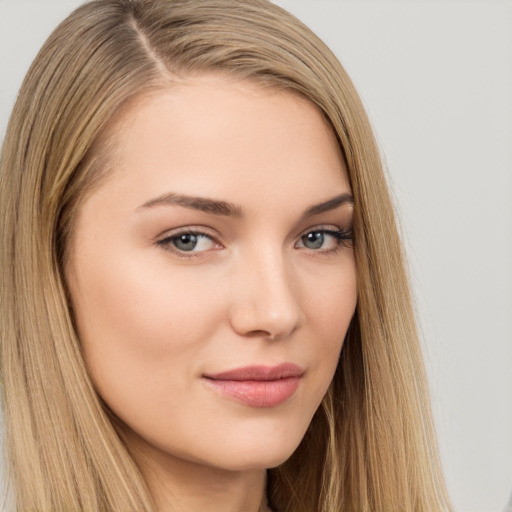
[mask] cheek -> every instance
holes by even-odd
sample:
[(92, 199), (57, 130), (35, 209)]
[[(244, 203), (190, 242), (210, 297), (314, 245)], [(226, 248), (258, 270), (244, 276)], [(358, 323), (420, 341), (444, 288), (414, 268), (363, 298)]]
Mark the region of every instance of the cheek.
[[(316, 288), (316, 293), (309, 293), (306, 307), (307, 315), (306, 327), (309, 331), (309, 339), (314, 341), (308, 346), (310, 360), (314, 362), (315, 387), (314, 396), (319, 403), (329, 386), (337, 366), (344, 339), (357, 305), (357, 288), (355, 266), (352, 254), (339, 268), (344, 269), (340, 272), (338, 268), (327, 277), (321, 281), (317, 279), (316, 283), (322, 282), (323, 286)], [(313, 281), (309, 281), (310, 287)]]
[(165, 381), (179, 389), (199, 370), (203, 348), (213, 334), (221, 318), (220, 305), (208, 299), (209, 294), (198, 293), (197, 289), (183, 273), (170, 276), (162, 276), (163, 268), (148, 264), (141, 264), (136, 259), (124, 260), (121, 255), (99, 261), (81, 261), (73, 295), (77, 324), (87, 366), (98, 392), (113, 409), (120, 409), (132, 403), (156, 400), (160, 383)]
[(309, 269), (302, 272), (307, 280), (303, 286), (303, 292), (305, 307), (308, 312), (308, 322), (314, 324), (315, 328), (327, 345), (341, 343), (355, 310), (357, 302), (357, 288), (354, 256), (352, 251), (347, 251), (339, 263), (321, 271), (316, 274)]

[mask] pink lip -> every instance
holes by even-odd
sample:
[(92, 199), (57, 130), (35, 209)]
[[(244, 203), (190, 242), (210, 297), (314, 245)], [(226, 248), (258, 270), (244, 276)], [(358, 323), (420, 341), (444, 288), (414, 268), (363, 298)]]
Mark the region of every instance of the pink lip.
[(203, 376), (206, 382), (222, 394), (253, 407), (274, 407), (288, 400), (296, 392), (305, 370), (292, 363), (285, 363), (274, 367), (262, 366), (251, 366), (214, 374), (208, 374)]

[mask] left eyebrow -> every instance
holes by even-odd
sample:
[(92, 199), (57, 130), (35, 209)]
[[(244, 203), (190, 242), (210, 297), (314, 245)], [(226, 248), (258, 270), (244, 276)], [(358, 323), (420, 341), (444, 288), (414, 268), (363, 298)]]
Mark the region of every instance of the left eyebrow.
[(345, 204), (349, 204), (354, 205), (354, 200), (352, 194), (348, 193), (344, 193), (337, 196), (326, 201), (312, 206), (307, 209), (302, 215), (301, 220), (335, 209), (340, 206)]

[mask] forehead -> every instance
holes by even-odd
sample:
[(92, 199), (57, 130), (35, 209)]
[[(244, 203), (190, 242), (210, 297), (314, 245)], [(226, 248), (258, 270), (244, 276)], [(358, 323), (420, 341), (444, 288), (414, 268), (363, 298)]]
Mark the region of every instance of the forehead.
[[(226, 193), (225, 186), (240, 185), (247, 190), (265, 183), (273, 194), (297, 192), (307, 186), (314, 190), (320, 180), (328, 194), (330, 187), (349, 188), (344, 161), (335, 134), (319, 109), (309, 101), (295, 93), (281, 89), (267, 87), (251, 81), (230, 79), (213, 74), (188, 79), (137, 98), (121, 111), (109, 128), (107, 134), (112, 150), (112, 173), (119, 185), (130, 180), (133, 186), (146, 190), (148, 194), (158, 195), (165, 191), (162, 187), (187, 193), (221, 196)], [(230, 194), (243, 192), (230, 187)], [(289, 190), (292, 185), (298, 190)]]

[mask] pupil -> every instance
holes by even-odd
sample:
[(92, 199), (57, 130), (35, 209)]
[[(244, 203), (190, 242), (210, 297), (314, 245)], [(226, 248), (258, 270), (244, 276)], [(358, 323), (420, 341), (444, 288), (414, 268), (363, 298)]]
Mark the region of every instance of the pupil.
[(197, 244), (197, 237), (192, 234), (185, 234), (181, 235), (174, 240), (175, 247), (181, 250), (188, 251), (193, 250)]
[(320, 232), (312, 232), (307, 234), (305, 238), (304, 245), (309, 248), (316, 249), (322, 247), (324, 240), (324, 235)]

